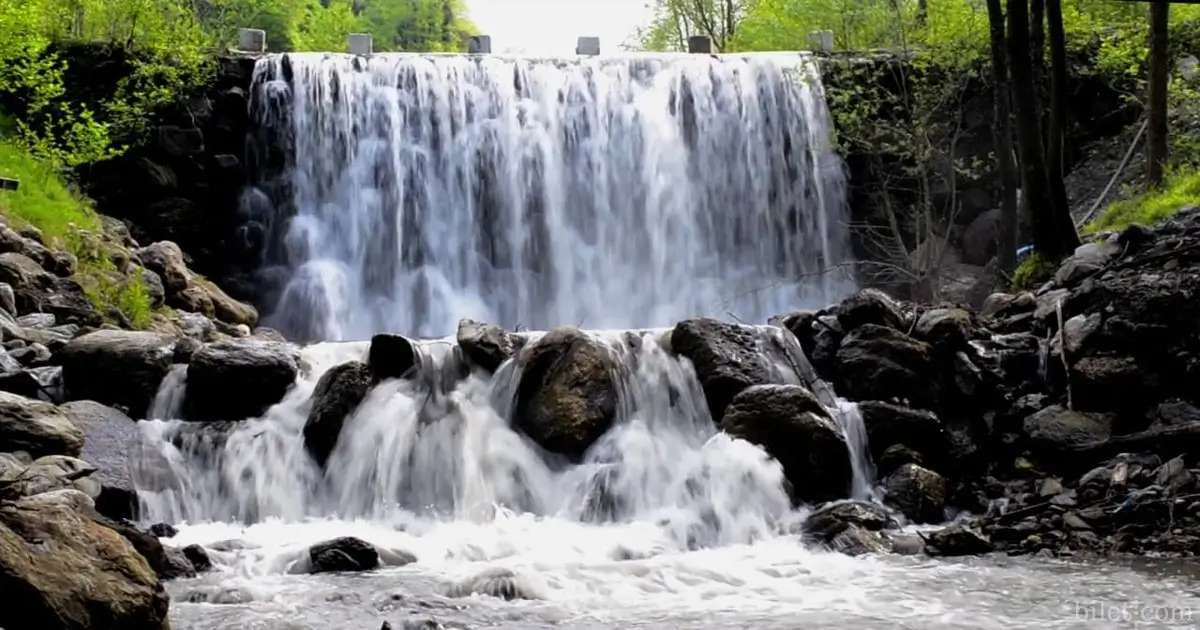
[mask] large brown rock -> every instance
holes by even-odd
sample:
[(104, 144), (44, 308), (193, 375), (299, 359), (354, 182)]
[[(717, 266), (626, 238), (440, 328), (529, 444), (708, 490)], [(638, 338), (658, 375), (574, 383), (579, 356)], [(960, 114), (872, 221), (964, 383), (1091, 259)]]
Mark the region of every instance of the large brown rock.
[(34, 458), (50, 455), (62, 455), (79, 456), (83, 447), (84, 435), (59, 408), (52, 404), (6, 392), (0, 392), (0, 452), (24, 451)]
[(488, 373), (494, 372), (501, 364), (510, 359), (519, 348), (521, 338), (497, 326), (468, 319), (464, 319), (459, 322), (456, 336), (458, 345), (470, 363)]
[(0, 627), (12, 630), (168, 630), (169, 598), (157, 576), (146, 561), (124, 537), (64, 502), (43, 499), (48, 495), (39, 495), (0, 507), (0, 600)]
[(731, 435), (758, 445), (781, 464), (795, 499), (807, 502), (835, 500), (848, 497), (853, 473), (844, 435), (817, 399), (805, 388), (794, 385), (757, 385), (742, 391), (730, 403), (721, 422), (722, 429)]
[(9, 284), (13, 288), (17, 313), (49, 313), (55, 315), (59, 322), (84, 326), (98, 326), (103, 322), (101, 317), (79, 283), (70, 278), (58, 277), (47, 271), (35, 261), (22, 254), (11, 252), (0, 254), (0, 282)]
[(618, 401), (616, 367), (612, 351), (599, 341), (574, 328), (563, 327), (548, 332), (525, 350), (519, 359), (522, 371), (517, 390), (515, 410), (515, 424), (529, 437), (548, 451), (578, 458), (609, 429), (615, 419)]
[(176, 340), (166, 335), (150, 332), (115, 330), (99, 330), (73, 339), (58, 353), (57, 358), (63, 368), (63, 377), (67, 398), (71, 400), (91, 400), (107, 405), (124, 407), (132, 418), (143, 418), (152, 402), (163, 379), (169, 372), (174, 360)]

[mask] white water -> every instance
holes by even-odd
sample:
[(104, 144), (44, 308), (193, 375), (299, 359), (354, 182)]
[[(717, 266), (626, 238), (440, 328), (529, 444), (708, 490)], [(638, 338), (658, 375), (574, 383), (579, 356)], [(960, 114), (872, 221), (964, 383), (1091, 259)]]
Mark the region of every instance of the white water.
[(823, 306), (844, 295), (851, 284), (843, 272), (822, 273), (847, 259), (844, 178), (840, 161), (833, 152), (820, 78), (806, 56), (795, 53), (745, 56), (665, 55), (543, 60), (435, 55), (378, 55), (366, 60), (345, 55), (303, 54), (268, 56), (256, 66), (256, 116), (293, 158), (289, 167), (259, 184), (275, 196), (275, 215), (258, 217), (275, 237), (268, 258), (288, 261), (290, 277), (270, 324), (292, 337), (323, 340), (361, 339), (385, 329), (425, 338), (451, 334), (458, 319), (466, 316), (512, 328), (546, 329), (565, 324), (588, 328), (657, 327), (704, 313), (755, 322), (803, 306)]

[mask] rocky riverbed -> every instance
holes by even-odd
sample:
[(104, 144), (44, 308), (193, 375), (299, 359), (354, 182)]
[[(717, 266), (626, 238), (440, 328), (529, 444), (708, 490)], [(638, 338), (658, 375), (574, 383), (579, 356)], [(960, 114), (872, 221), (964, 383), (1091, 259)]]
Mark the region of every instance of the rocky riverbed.
[[(420, 380), (430, 391), (444, 391), (471, 374), (515, 374), (512, 424), (550, 457), (576, 462), (611, 428), (621, 409), (623, 375), (639, 343), (661, 343), (663, 351), (691, 363), (708, 412), (722, 431), (760, 446), (780, 463), (793, 504), (810, 512), (793, 531), (815, 545), (851, 554), (1102, 556), (1133, 554), (1193, 555), (1200, 546), (1200, 474), (1194, 454), (1200, 441), (1200, 359), (1200, 211), (1187, 210), (1155, 229), (1135, 227), (1082, 246), (1048, 284), (1029, 293), (992, 295), (979, 313), (956, 306), (901, 303), (869, 289), (822, 311), (784, 314), (764, 328), (693, 318), (654, 338), (632, 332), (603, 338), (567, 327), (537, 335), (462, 321), (450, 359), (433, 364), (421, 345), (397, 335), (376, 335), (362, 361), (345, 362), (323, 373), (307, 403), (304, 444), (313, 461), (326, 466), (349, 416), (378, 384), (396, 379)], [(176, 536), (171, 524), (141, 525), (129, 470), (142, 462), (136, 421), (158, 408), (163, 381), (185, 373), (188, 386), (177, 413), (219, 440), (224, 431), (280, 402), (311, 369), (297, 346), (257, 324), (257, 313), (189, 270), (181, 250), (168, 241), (141, 247), (114, 225), (98, 242), (126, 274), (143, 274), (160, 308), (149, 330), (127, 330), (111, 313), (97, 313), (72, 275), (72, 260), (43, 246), (35, 234), (0, 228), (0, 334), (0, 592), (21, 594), (0, 609), (0, 628), (166, 628), (168, 598), (161, 582), (210, 570), (210, 554), (229, 550), (161, 543)], [(341, 536), (313, 545), (294, 570), (315, 573), (371, 570), (421, 561), (411, 553)], [(855, 402), (865, 430), (878, 502), (848, 501), (856, 467), (834, 413), (839, 399)], [(480, 593), (505, 598), (530, 596), (516, 575), (488, 572), (456, 582), (446, 597)], [(623, 507), (600, 489), (588, 521), (621, 521)]]

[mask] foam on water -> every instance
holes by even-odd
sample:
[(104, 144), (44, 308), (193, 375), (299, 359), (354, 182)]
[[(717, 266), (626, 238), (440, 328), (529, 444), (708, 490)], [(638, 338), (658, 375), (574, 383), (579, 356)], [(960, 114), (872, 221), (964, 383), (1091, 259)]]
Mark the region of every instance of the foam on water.
[(553, 60), (442, 55), (376, 55), (366, 60), (347, 55), (301, 54), (267, 56), (256, 67), (254, 109), (263, 154), (257, 187), (247, 193), (246, 220), (263, 233), (265, 264), (282, 266), (288, 279), (269, 324), (293, 338), (324, 340), (360, 339), (384, 329), (427, 338), (449, 334), (460, 317), (543, 330), (566, 324), (590, 328), (658, 326), (705, 313), (756, 322), (800, 306), (824, 306), (852, 289), (846, 275), (828, 271), (848, 259), (844, 173), (832, 146), (820, 78), (808, 56), (792, 53), (739, 56), (651, 55)]

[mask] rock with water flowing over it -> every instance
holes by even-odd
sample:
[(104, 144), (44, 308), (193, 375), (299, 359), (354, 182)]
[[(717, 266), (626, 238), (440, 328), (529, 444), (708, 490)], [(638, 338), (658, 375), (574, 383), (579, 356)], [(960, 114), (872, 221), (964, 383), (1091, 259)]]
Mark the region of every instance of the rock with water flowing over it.
[(136, 422), (120, 411), (93, 401), (82, 400), (65, 403), (59, 407), (73, 424), (81, 430), (84, 436), (81, 458), (97, 467), (94, 479), (101, 484), (100, 493), (96, 498), (96, 508), (100, 513), (113, 518), (134, 518), (137, 506), (137, 499), (130, 472), (140, 454), (141, 433)]
[(352, 537), (342, 537), (313, 545), (308, 551), (309, 573), (350, 572), (369, 571), (380, 567), (380, 553), (374, 546), (360, 539)]
[(293, 384), (300, 368), (299, 350), (290, 344), (247, 338), (220, 342), (205, 345), (193, 355), (187, 371), (186, 417), (190, 420), (205, 421), (238, 420), (260, 416), (269, 408), (281, 400)]
[(944, 521), (947, 491), (945, 479), (937, 473), (915, 464), (905, 464), (890, 474), (885, 481), (886, 501), (897, 508), (910, 520), (917, 523), (938, 523)]
[(145, 415), (162, 381), (170, 370), (174, 360), (175, 339), (158, 333), (120, 330), (100, 330), (76, 337), (56, 355), (63, 368), (64, 384), (68, 400), (93, 400), (103, 404), (126, 408), (131, 416), (140, 418)]
[(576, 329), (564, 327), (549, 332), (523, 350), (519, 359), (522, 370), (517, 389), (514, 416), (516, 426), (534, 441), (548, 451), (577, 459), (609, 429), (615, 419), (617, 408), (617, 365), (613, 351), (600, 341)]
[(34, 458), (49, 455), (65, 455), (78, 456), (82, 451), (84, 440), (83, 434), (58, 407), (52, 404), (0, 391), (0, 452), (25, 451)]
[(940, 374), (935, 368), (932, 347), (899, 331), (874, 324), (864, 324), (847, 335), (837, 352), (837, 391), (851, 400), (906, 400), (921, 408), (934, 408), (941, 397)]
[(848, 497), (852, 475), (851, 463), (845, 439), (840, 429), (825, 409), (807, 389), (795, 385), (758, 385), (744, 390), (732, 399), (719, 426), (730, 435), (744, 439), (759, 446), (780, 463), (796, 500), (808, 502), (833, 500)]
[(169, 598), (157, 576), (146, 561), (124, 537), (65, 502), (43, 500), (42, 495), (0, 506), (0, 591), (4, 604), (0, 609), (0, 626), (8, 630), (94, 630), (100, 628), (128, 630), (167, 630)]
[(377, 334), (372, 337), (369, 347), (367, 365), (375, 381), (381, 381), (387, 379), (404, 378), (410, 374), (412, 370), (418, 366), (420, 358), (416, 349), (411, 341), (399, 335), (385, 334)]
[(367, 365), (360, 361), (350, 361), (335, 366), (322, 375), (314, 389), (310, 411), (303, 430), (305, 447), (316, 462), (323, 467), (336, 447), (344, 422), (357, 408), (366, 396), (372, 385), (372, 376)]
[(522, 341), (520, 337), (497, 326), (464, 318), (459, 322), (456, 336), (458, 345), (471, 363), (487, 373), (492, 373), (507, 360), (511, 359), (520, 348)]
[(852, 525), (867, 531), (878, 531), (900, 527), (898, 523), (887, 507), (878, 504), (861, 501), (834, 501), (821, 506), (812, 512), (803, 523), (804, 531), (819, 542), (828, 543), (835, 537)]
[(775, 341), (760, 328), (723, 322), (708, 317), (679, 322), (670, 333), (670, 344), (674, 353), (691, 361), (701, 384), (713, 419), (719, 422), (731, 401), (744, 390), (755, 385), (782, 384), (794, 381), (795, 375), (782, 374), (779, 364), (787, 365), (789, 360), (784, 349), (775, 345)]
[(448, 591), (448, 596), (458, 598), (474, 595), (484, 595), (506, 600), (534, 600), (540, 597), (528, 580), (506, 568), (491, 568), (451, 586)]

